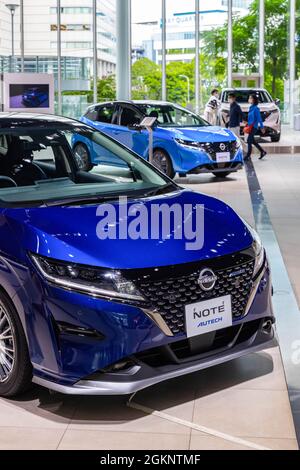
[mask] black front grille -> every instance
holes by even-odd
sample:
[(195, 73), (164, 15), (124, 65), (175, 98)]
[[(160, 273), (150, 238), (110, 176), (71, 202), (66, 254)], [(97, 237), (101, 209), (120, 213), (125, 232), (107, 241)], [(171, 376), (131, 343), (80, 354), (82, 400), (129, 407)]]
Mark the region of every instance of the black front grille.
[[(222, 351), (232, 349), (233, 347), (243, 343), (250, 342), (261, 329), (263, 324), (266, 319), (260, 319), (227, 328), (211, 333), (194, 338), (186, 339), (144, 351), (135, 354), (134, 358), (146, 364), (151, 367), (161, 367), (175, 364), (179, 364), (193, 360), (200, 360)], [(201, 341), (201, 338), (211, 335), (210, 341)], [(194, 343), (196, 341), (196, 348)]]
[(199, 274), (203, 267), (191, 273), (181, 276), (158, 280), (141, 280), (137, 282), (138, 287), (141, 292), (155, 309), (160, 313), (173, 334), (185, 333), (185, 306), (197, 302), (227, 295), (231, 295), (232, 301), (232, 312), (235, 319), (241, 318), (245, 313), (246, 306), (251, 292), (254, 267), (254, 260), (250, 260), (238, 265), (232, 265), (226, 268), (215, 270), (218, 279), (213, 289), (209, 292), (202, 290), (198, 283)]
[(213, 172), (217, 170), (232, 171), (236, 171), (241, 168), (242, 164), (240, 161), (239, 162), (219, 163), (203, 164), (189, 171), (187, 174), (198, 174), (203, 173), (203, 170), (210, 171), (208, 172)]
[(235, 156), (236, 152), (236, 141), (231, 141), (227, 142), (219, 142), (207, 143), (205, 146), (205, 150), (213, 161), (217, 161), (217, 153), (229, 152), (231, 160), (233, 160)]

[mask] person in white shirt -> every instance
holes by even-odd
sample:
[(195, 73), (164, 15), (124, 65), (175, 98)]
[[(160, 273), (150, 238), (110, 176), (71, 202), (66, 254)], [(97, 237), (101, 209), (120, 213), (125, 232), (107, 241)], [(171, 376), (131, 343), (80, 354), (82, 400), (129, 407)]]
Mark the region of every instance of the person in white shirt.
[(212, 125), (216, 125), (217, 122), (218, 110), (221, 104), (219, 98), (219, 90), (215, 89), (211, 91), (211, 96), (205, 107), (204, 118)]

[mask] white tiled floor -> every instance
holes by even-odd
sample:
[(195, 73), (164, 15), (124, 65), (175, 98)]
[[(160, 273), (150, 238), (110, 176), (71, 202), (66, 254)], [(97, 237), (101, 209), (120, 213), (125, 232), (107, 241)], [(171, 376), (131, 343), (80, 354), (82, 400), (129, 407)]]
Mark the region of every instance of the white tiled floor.
[[(50, 395), (46, 390), (36, 387), (20, 400), (0, 400), (0, 449), (176, 449), (246, 449), (247, 447), (197, 431), (181, 424), (176, 424), (160, 417), (147, 414), (127, 407), (125, 397), (71, 397), (59, 395)], [(208, 370), (160, 384), (138, 393), (133, 401), (151, 409), (237, 437), (253, 443), (273, 449), (298, 449), (297, 445), (280, 354), (278, 348), (250, 355)], [(300, 225), (300, 212), (296, 205), (300, 195), (296, 170), (300, 169), (300, 157), (289, 157), (281, 161), (278, 156), (255, 164), (261, 181), (292, 281), (300, 297), (300, 268), (293, 254), (298, 250), (298, 237), (293, 234), (291, 227), (299, 233)], [(242, 171), (225, 181), (219, 181), (209, 175), (193, 177), (181, 181), (191, 188), (216, 196), (230, 204), (252, 224), (253, 217), (245, 173)], [(288, 171), (295, 176), (289, 178)]]
[(299, 242), (300, 234), (300, 155), (282, 155), (280, 156), (268, 156), (265, 160), (261, 161), (255, 160), (255, 167), (268, 208), (273, 225), (289, 275), (292, 284), (300, 307), (300, 246)]

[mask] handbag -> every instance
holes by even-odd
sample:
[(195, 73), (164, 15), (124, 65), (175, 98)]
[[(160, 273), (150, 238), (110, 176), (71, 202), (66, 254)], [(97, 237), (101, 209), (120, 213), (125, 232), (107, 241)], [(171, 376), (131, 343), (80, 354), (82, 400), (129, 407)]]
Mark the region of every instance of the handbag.
[(252, 125), (248, 125), (244, 127), (244, 133), (246, 134), (250, 134), (252, 131), (254, 127), (253, 123)]

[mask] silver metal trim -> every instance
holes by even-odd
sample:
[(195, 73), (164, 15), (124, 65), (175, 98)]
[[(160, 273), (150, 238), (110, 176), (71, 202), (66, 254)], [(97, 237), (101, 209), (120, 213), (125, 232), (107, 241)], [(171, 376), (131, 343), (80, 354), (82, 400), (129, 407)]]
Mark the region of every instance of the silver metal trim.
[(202, 370), (240, 357), (244, 355), (256, 352), (276, 346), (277, 342), (275, 337), (269, 340), (270, 336), (266, 340), (248, 347), (242, 346), (237, 347), (234, 352), (230, 351), (226, 354), (223, 352), (217, 355), (198, 362), (191, 361), (191, 363), (180, 366), (175, 369), (165, 368), (164, 372), (155, 375), (155, 371), (147, 366), (144, 372), (154, 374), (147, 377), (134, 380), (129, 380), (109, 381), (113, 374), (108, 375), (106, 380), (101, 381), (81, 380), (72, 386), (62, 385), (37, 377), (33, 377), (33, 382), (54, 391), (65, 394), (74, 395), (124, 395), (131, 394), (160, 382)]
[[(211, 268), (205, 268), (203, 269), (202, 269), (199, 275), (197, 282), (199, 286), (203, 291), (208, 292), (212, 291), (214, 288), (218, 279), (218, 277)], [(211, 284), (208, 288), (204, 286), (205, 282), (205, 278), (206, 278), (209, 277), (211, 278)], [(207, 275), (205, 277), (205, 273), (210, 273), (211, 276)]]
[(266, 260), (265, 263), (264, 268), (262, 268), (262, 271), (260, 275), (258, 276), (253, 285), (252, 288), (249, 299), (248, 300), (244, 315), (243, 316), (242, 318), (244, 318), (249, 312), (252, 306), (253, 302), (258, 290), (260, 284), (265, 274), (266, 268), (267, 268), (266, 264)]
[(168, 326), (160, 313), (156, 310), (142, 309), (143, 312), (157, 325), (166, 336), (170, 336), (173, 337), (174, 335)]

